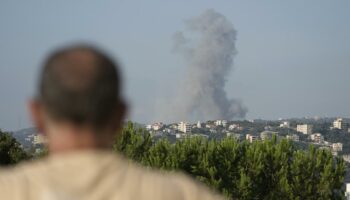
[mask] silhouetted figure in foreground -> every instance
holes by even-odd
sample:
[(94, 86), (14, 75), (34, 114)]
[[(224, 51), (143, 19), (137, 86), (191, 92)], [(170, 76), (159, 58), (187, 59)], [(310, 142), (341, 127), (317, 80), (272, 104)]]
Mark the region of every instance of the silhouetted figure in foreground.
[(127, 108), (121, 96), (121, 82), (117, 67), (110, 58), (100, 51), (88, 46), (72, 46), (55, 51), (44, 64), (40, 78), (37, 95), (28, 105), (34, 122), (38, 130), (47, 137), (48, 147), (50, 153), (48, 157), (41, 160), (23, 163), (11, 169), (1, 169), (0, 174), (0, 199), (9, 200), (107, 200), (111, 199), (126, 200), (202, 200), (221, 199), (221, 197), (214, 194), (204, 187), (183, 175), (177, 174), (167, 174), (142, 168), (126, 160), (112, 152), (112, 146), (116, 133), (120, 132)]

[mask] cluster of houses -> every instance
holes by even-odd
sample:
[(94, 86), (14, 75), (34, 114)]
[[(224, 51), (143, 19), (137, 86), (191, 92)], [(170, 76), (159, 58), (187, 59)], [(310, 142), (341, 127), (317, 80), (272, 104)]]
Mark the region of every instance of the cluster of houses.
[[(335, 143), (332, 143), (325, 140), (323, 135), (320, 133), (314, 133), (313, 130), (313, 125), (305, 124), (301, 124), (303, 125), (297, 125), (297, 131), (310, 136), (307, 138), (309, 138), (313, 144), (320, 145), (321, 147), (322, 148), (331, 150), (334, 155), (338, 155), (339, 152), (342, 152), (343, 148), (343, 144), (339, 142)], [(333, 123), (331, 127), (330, 126), (330, 130), (334, 130), (336, 129), (341, 130), (345, 132), (350, 132), (349, 126), (347, 122), (346, 122), (341, 118), (337, 118)]]
[(244, 129), (238, 124), (228, 124), (228, 120), (217, 120), (213, 121), (208, 121), (204, 123), (198, 122), (193, 124), (183, 121), (178, 123), (168, 124), (168, 125), (161, 122), (157, 122), (152, 124), (146, 125), (146, 129), (151, 132), (151, 134), (159, 136), (165, 133), (170, 134), (176, 135), (176, 138), (179, 139), (184, 137), (195, 136), (201, 136), (208, 137), (206, 133), (210, 133), (214, 134), (221, 133), (225, 133), (229, 136), (230, 135), (234, 135), (233, 131), (241, 131)]
[[(239, 140), (246, 140), (250, 142), (261, 140), (263, 141), (269, 139), (274, 135), (279, 139), (281, 138), (285, 138), (292, 141), (304, 143), (311, 143), (318, 146), (318, 147), (331, 150), (334, 155), (338, 155), (338, 153), (343, 151), (343, 144), (339, 142), (333, 143), (325, 140), (325, 137), (321, 133), (315, 132), (312, 124), (296, 124), (294, 123), (292, 127), (289, 121), (283, 121), (278, 125), (270, 126), (265, 126), (262, 132), (253, 131), (245, 125), (239, 122), (230, 122), (226, 120), (216, 120), (212, 121), (191, 123), (183, 121), (178, 123), (167, 124), (160, 122), (153, 123), (145, 126), (148, 131), (154, 136), (161, 137), (165, 135), (170, 135), (177, 139), (182, 139), (182, 138), (199, 136), (208, 138), (211, 135), (220, 135), (220, 137), (233, 137)], [(26, 135), (25, 142), (30, 143), (35, 147), (44, 144), (46, 139), (39, 134), (34, 133)], [(347, 122), (341, 118), (337, 118), (332, 124), (330, 130), (338, 129), (346, 132), (350, 132), (349, 126)], [(291, 133), (285, 134), (278, 132), (283, 130), (293, 130)], [(250, 121), (252, 127), (262, 122)], [(344, 159), (350, 161), (350, 155)]]
[[(156, 136), (161, 136), (164, 134), (174, 135), (178, 139), (186, 137), (199, 136), (208, 137), (209, 134), (218, 134), (225, 135), (228, 137), (233, 137), (239, 140), (248, 140), (249, 142), (253, 142), (259, 140), (263, 141), (269, 139), (274, 135), (278, 138), (285, 138), (297, 142), (312, 143), (322, 148), (331, 150), (334, 155), (336, 155), (343, 150), (343, 143), (333, 143), (326, 141), (321, 133), (313, 133), (313, 124), (298, 124), (292, 128), (290, 122), (284, 121), (276, 128), (283, 129), (291, 129), (295, 130), (293, 133), (282, 136), (274, 129), (277, 127), (266, 126), (264, 131), (260, 132), (260, 134), (254, 133), (244, 133), (243, 130), (247, 127), (242, 127), (239, 123), (229, 122), (226, 120), (215, 120), (213, 121), (209, 121), (202, 123), (199, 121), (196, 123), (190, 123), (183, 121), (178, 123), (168, 124), (168, 125), (161, 122), (157, 122), (146, 126), (146, 129)], [(337, 118), (329, 129), (340, 129), (350, 132), (349, 125), (341, 118)], [(307, 141), (301, 141), (299, 137), (306, 134)], [(350, 162), (350, 155), (349, 160)]]

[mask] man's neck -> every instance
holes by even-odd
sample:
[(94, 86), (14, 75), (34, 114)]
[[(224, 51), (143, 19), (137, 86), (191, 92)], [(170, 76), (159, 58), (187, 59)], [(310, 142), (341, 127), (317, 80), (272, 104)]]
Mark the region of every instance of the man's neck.
[(108, 149), (112, 147), (113, 141), (113, 137), (114, 139), (113, 133), (101, 130), (101, 132), (98, 132), (93, 129), (89, 127), (80, 126), (76, 126), (69, 124), (59, 124), (58, 126), (54, 125), (50, 127), (47, 131), (48, 147), (51, 154), (63, 153), (67, 153), (75, 151), (87, 150), (102, 149)]

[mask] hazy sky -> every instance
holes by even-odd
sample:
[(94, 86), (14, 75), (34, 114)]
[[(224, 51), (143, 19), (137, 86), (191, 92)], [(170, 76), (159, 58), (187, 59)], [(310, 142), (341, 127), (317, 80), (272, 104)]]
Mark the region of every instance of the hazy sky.
[(271, 119), (310, 116), (341, 116), (350, 117), (350, 94), (349, 90), (350, 62), (350, 0), (279, 1), (240, 1), (187, 1), (183, 0), (169, 1), (134, 1), (130, 0), (120, 1), (18, 1), (2, 0), (0, 6), (0, 129), (11, 130), (31, 126), (27, 115), (25, 103), (34, 92), (38, 69), (43, 59), (52, 48), (71, 42), (84, 41), (95, 43), (104, 48), (122, 63), (125, 77), (125, 92), (132, 108), (130, 117), (136, 121), (146, 123), (156, 120), (157, 105), (161, 101), (172, 96), (185, 71), (184, 62), (180, 56), (171, 53), (172, 45), (172, 37), (175, 32), (184, 28), (184, 20), (200, 14), (207, 9), (212, 8), (226, 16), (233, 24), (238, 33), (237, 42), (238, 53), (235, 59), (234, 69), (230, 74), (226, 87), (228, 96), (241, 99), (248, 108), (247, 119), (258, 118)]

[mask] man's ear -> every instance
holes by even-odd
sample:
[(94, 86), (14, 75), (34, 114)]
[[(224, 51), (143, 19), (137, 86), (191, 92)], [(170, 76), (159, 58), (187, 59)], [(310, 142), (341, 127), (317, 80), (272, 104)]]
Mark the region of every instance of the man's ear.
[(29, 109), (30, 116), (34, 125), (37, 129), (39, 133), (45, 134), (45, 123), (44, 118), (43, 107), (40, 102), (34, 99), (32, 99), (28, 101), (27, 105), (28, 111)]

